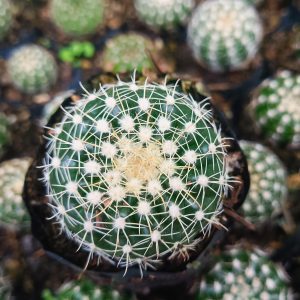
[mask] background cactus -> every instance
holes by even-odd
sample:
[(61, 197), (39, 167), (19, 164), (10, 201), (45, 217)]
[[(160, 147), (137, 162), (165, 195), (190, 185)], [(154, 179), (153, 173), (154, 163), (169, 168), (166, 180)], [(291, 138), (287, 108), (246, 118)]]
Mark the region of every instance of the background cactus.
[(219, 72), (244, 68), (247, 63), (253, 59), (257, 52), (262, 38), (262, 27), (260, 19), (254, 7), (245, 0), (212, 0), (204, 2), (198, 6), (192, 17), (188, 27), (188, 42), (197, 60), (209, 69)]
[(204, 279), (201, 284), (200, 291), (197, 300), (204, 300), (211, 299), (218, 300), (259, 299), (289, 299), (290, 292), (287, 285), (287, 281), (281, 269), (267, 258), (263, 253), (246, 251), (241, 249), (234, 249), (226, 253), (222, 254), (219, 258), (216, 266)]
[(2, 40), (5, 36), (10, 28), (12, 23), (12, 15), (11, 8), (9, 0), (0, 0), (0, 9), (1, 13), (0, 20), (0, 40)]
[(52, 0), (51, 5), (51, 13), (53, 22), (65, 33), (69, 35), (76, 36), (80, 36), (95, 33), (98, 27), (98, 26), (102, 24), (104, 20), (104, 0), (88, 0), (84, 1), (78, 0)]
[(240, 144), (247, 158), (249, 172), (251, 177), (251, 183), (249, 192), (245, 202), (243, 205), (243, 209), (247, 218), (252, 222), (256, 223), (256, 222), (265, 220), (270, 217), (274, 212), (278, 212), (280, 210), (281, 206), (287, 195), (286, 178), (286, 172), (279, 158), (272, 152), (261, 144), (247, 141), (240, 141)]
[(0, 217), (1, 223), (8, 225), (16, 225), (19, 227), (29, 224), (29, 217), (22, 201), (22, 197), (23, 185), (26, 173), (31, 161), (29, 158), (23, 158), (21, 159), (14, 159), (3, 162), (0, 165)]
[(154, 46), (152, 41), (140, 34), (134, 33), (128, 33), (119, 35), (109, 40), (106, 44), (102, 58), (102, 64), (105, 71), (108, 71), (117, 73), (132, 72), (132, 70), (136, 70), (140, 72), (154, 68), (151, 58), (147, 52), (153, 50)]
[(55, 61), (53, 57), (47, 50), (42, 47), (35, 45), (31, 44), (29, 45), (23, 46), (13, 52), (8, 62), (8, 70), (13, 84), (21, 91), (27, 93), (36, 93), (46, 91), (50, 86), (54, 84), (57, 78), (57, 66)]
[(2, 155), (4, 151), (6, 146), (9, 142), (10, 141), (9, 126), (9, 122), (7, 118), (4, 114), (0, 113), (0, 156)]
[(299, 104), (300, 94), (300, 75), (294, 75), (288, 71), (281, 71), (273, 78), (265, 80), (258, 89), (257, 94), (257, 99), (254, 100), (253, 105), (253, 116), (262, 133), (267, 137), (271, 138), (275, 143), (282, 144), (289, 144), (300, 147), (300, 108)]
[(144, 22), (150, 26), (156, 28), (173, 28), (183, 23), (188, 17), (194, 5), (194, 0), (154, 0), (150, 1), (144, 0), (134, 0), (134, 3), (139, 19)]

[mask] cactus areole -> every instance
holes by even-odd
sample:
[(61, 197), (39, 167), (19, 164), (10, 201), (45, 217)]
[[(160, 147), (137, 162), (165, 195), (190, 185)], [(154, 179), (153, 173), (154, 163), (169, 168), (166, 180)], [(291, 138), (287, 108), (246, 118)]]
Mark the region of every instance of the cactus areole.
[(202, 96), (182, 90), (182, 83), (151, 83), (146, 80), (120, 81), (115, 83), (101, 84), (99, 89), (91, 92), (84, 88), (84, 95), (74, 95), (65, 101), (62, 106), (52, 117), (44, 132), (45, 138), (37, 158), (27, 176), (24, 197), (32, 217), (33, 231), (47, 249), (84, 268), (102, 272), (119, 273), (125, 277), (135, 273), (137, 277), (159, 271), (180, 271), (201, 253), (215, 232), (225, 227), (224, 206), (234, 209), (240, 205), (247, 191), (248, 177), (246, 163), (238, 145), (218, 116), (208, 99), (197, 102)]

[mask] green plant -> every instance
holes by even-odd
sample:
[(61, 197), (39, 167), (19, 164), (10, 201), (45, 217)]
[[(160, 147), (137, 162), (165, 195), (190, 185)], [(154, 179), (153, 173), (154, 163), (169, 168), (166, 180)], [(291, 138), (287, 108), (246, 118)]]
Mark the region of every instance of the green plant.
[(194, 0), (154, 0), (150, 1), (144, 0), (134, 0), (136, 11), (140, 20), (144, 22), (150, 26), (156, 28), (167, 28), (165, 29), (173, 28), (185, 22), (194, 6)]
[(286, 277), (281, 269), (267, 258), (266, 255), (260, 252), (252, 252), (240, 249), (234, 249), (219, 256), (217, 264), (213, 270), (207, 274), (201, 284), (200, 290), (196, 300), (206, 300), (210, 299), (217, 300), (238, 300), (243, 299), (247, 300), (266, 299), (289, 299), (290, 293), (288, 286)]
[(2, 155), (6, 147), (10, 140), (9, 125), (9, 121), (7, 117), (4, 114), (0, 113), (0, 156)]
[(12, 20), (12, 16), (11, 7), (9, 0), (1, 0), (0, 3), (0, 9), (1, 13), (0, 20), (0, 40), (2, 40), (5, 36), (9, 30), (11, 26), (13, 18)]
[(129, 33), (127, 34), (122, 34), (115, 37), (108, 41), (106, 44), (102, 58), (102, 62), (103, 68), (107, 71), (111, 71), (117, 73), (132, 72), (132, 70), (136, 70), (141, 73), (144, 70), (150, 70), (154, 68), (153, 63), (150, 56), (147, 52), (153, 50), (154, 46), (152, 41), (140, 34), (134, 33)]
[(80, 36), (94, 33), (97, 29), (104, 21), (104, 0), (84, 0), (86, 1), (78, 0), (52, 0), (50, 8), (53, 22), (66, 34), (73, 36)]
[(247, 158), (249, 172), (251, 177), (251, 183), (249, 192), (243, 207), (246, 216), (250, 221), (255, 223), (259, 221), (263, 221), (272, 216), (273, 213), (279, 211), (287, 193), (286, 180), (286, 172), (284, 166), (275, 154), (261, 144), (247, 141), (240, 141), (240, 144)]
[(262, 38), (262, 25), (259, 17), (254, 7), (244, 0), (213, 0), (205, 1), (199, 5), (192, 17), (188, 27), (188, 42), (194, 54), (195, 58), (207, 68), (217, 72), (222, 72), (230, 70), (243, 69), (253, 59), (257, 52)]
[(9, 74), (12, 82), (20, 91), (27, 93), (32, 93), (32, 94), (45, 91), (49, 89), (56, 81), (57, 77), (57, 66), (55, 61), (53, 57), (47, 50), (42, 47), (33, 44), (29, 44), (21, 47), (14, 51), (11, 56), (9, 60), (7, 65)]
[(0, 165), (0, 217), (1, 223), (8, 225), (12, 225), (20, 227), (29, 224), (29, 217), (25, 208), (22, 201), (22, 197), (23, 185), (25, 177), (26, 172), (30, 164), (31, 160), (28, 158), (24, 158), (20, 159), (14, 159), (3, 162)]
[(300, 94), (300, 75), (295, 75), (288, 71), (280, 71), (275, 77), (265, 80), (258, 89), (256, 97), (253, 102), (253, 116), (257, 124), (263, 135), (273, 140), (273, 142), (284, 145), (289, 144), (296, 146), (300, 146), (300, 108), (299, 104)]

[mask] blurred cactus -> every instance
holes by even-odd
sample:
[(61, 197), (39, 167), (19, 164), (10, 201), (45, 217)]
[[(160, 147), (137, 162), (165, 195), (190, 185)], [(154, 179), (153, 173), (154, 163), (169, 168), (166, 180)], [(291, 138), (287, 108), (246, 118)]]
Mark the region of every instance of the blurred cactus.
[(73, 36), (80, 36), (95, 33), (98, 27), (103, 23), (104, 19), (104, 0), (84, 0), (86, 1), (78, 0), (51, 0), (51, 13), (53, 22), (66, 34)]
[(281, 269), (267, 258), (263, 253), (256, 252), (251, 252), (239, 249), (234, 249), (226, 253), (225, 253), (219, 257), (218, 262), (214, 269), (209, 273), (205, 277), (201, 284), (200, 291), (196, 300), (206, 300), (210, 299), (217, 300), (254, 300), (259, 299), (266, 300), (281, 299), (283, 300), (290, 299), (290, 292), (288, 288), (287, 281)]
[(6, 147), (10, 140), (9, 125), (9, 121), (7, 117), (4, 114), (0, 113), (0, 158), (3, 153)]
[(163, 28), (168, 29), (173, 28), (185, 22), (194, 6), (194, 0), (150, 0), (152, 1), (144, 0), (134, 0), (135, 7), (140, 20), (152, 27), (157, 28)]
[(22, 197), (23, 185), (26, 173), (31, 161), (29, 158), (23, 158), (21, 159), (14, 159), (6, 161), (0, 164), (0, 217), (1, 223), (8, 225), (15, 225), (21, 227), (29, 224), (29, 217), (22, 201)]
[(9, 0), (0, 0), (0, 13), (1, 11), (0, 20), (0, 40), (2, 40), (5, 36), (9, 30), (11, 26), (12, 22), (12, 18), (11, 5)]
[(265, 80), (258, 89), (257, 96), (253, 103), (254, 117), (257, 122), (256, 122), (264, 136), (268, 137), (276, 143), (281, 144), (290, 144), (299, 147), (300, 145), (300, 107), (299, 103), (300, 95), (300, 75), (294, 75), (288, 71), (281, 71), (273, 78)]
[(265, 220), (271, 217), (272, 214), (279, 211), (287, 193), (286, 180), (286, 172), (283, 165), (277, 156), (272, 152), (261, 144), (245, 141), (241, 141), (240, 145), (246, 156), (248, 163), (248, 167), (251, 178), (251, 183), (249, 192), (243, 207), (246, 216), (250, 221), (254, 223)]
[(245, 0), (209, 0), (200, 4), (193, 15), (188, 27), (188, 42), (193, 52), (196, 59), (207, 68), (213, 71), (220, 72), (244, 68), (254, 57), (258, 51), (262, 36), (262, 25), (259, 17), (254, 7)]
[(131, 72), (134, 70), (140, 72), (154, 68), (152, 61), (147, 51), (151, 51), (154, 47), (153, 42), (149, 39), (140, 34), (134, 33), (127, 34), (123, 34), (113, 38), (107, 42), (102, 58), (102, 64), (105, 71), (118, 73)]
[(14, 51), (8, 62), (8, 71), (10, 75), (12, 83), (21, 91), (26, 93), (35, 94), (33, 93), (43, 92), (47, 90), (56, 82), (57, 76), (57, 66), (55, 61), (52, 55), (45, 49), (37, 45), (30, 44), (22, 47)]

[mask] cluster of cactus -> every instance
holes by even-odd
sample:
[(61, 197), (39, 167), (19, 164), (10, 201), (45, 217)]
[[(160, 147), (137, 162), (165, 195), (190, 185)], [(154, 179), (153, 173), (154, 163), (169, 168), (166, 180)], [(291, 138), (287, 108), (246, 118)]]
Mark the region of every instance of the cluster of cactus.
[(20, 159), (14, 159), (3, 162), (0, 165), (0, 218), (1, 222), (7, 225), (16, 225), (19, 227), (28, 225), (29, 219), (27, 212), (23, 204), (22, 197), (23, 186), (26, 173), (28, 168), (30, 164), (30, 159), (26, 158)]
[(251, 183), (249, 192), (243, 207), (246, 217), (252, 222), (256, 223), (256, 222), (265, 220), (271, 217), (273, 213), (279, 211), (287, 193), (286, 180), (286, 172), (280, 160), (274, 153), (262, 145), (261, 144), (247, 141), (241, 141), (240, 145), (247, 158), (249, 171), (251, 178)]
[(260, 19), (257, 12), (254, 7), (245, 0), (213, 0), (205, 1), (199, 5), (193, 15), (188, 27), (188, 42), (196, 59), (206, 67), (212, 71), (221, 72), (231, 70), (241, 69), (247, 65), (255, 56), (258, 50), (262, 37), (262, 27)]
[(284, 144), (288, 144), (299, 147), (300, 143), (300, 108), (299, 104), (300, 96), (300, 75), (295, 75), (288, 71), (281, 71), (273, 78), (265, 80), (258, 89), (257, 98), (253, 103), (253, 116), (262, 133), (274, 142), (282, 145)]
[(264, 300), (279, 299), (289, 299), (290, 293), (286, 278), (281, 268), (269, 260), (265, 254), (260, 252), (252, 252), (240, 249), (232, 249), (231, 251), (222, 254), (218, 259), (218, 263), (212, 271), (206, 275), (200, 286), (200, 291), (196, 300), (205, 300), (210, 299), (219, 300), (260, 299)]
[(52, 212), (49, 218), (61, 226), (61, 232), (77, 242), (78, 247), (90, 252), (89, 259), (93, 254), (104, 259), (113, 265), (127, 270), (128, 266), (139, 266), (141, 272), (148, 267), (159, 268), (162, 257), (176, 258), (189, 253), (209, 234), (214, 224), (219, 224), (218, 217), (223, 207), (222, 200), (228, 196), (228, 191), (235, 179), (230, 177), (226, 160), (227, 152), (226, 148), (227, 138), (214, 118), (208, 99), (198, 103), (190, 96), (177, 89), (177, 85), (142, 83), (134, 81), (102, 85), (98, 92), (88, 93), (72, 107), (64, 108), (65, 114), (61, 121), (48, 131), (48, 140), (43, 169), (44, 180)]
[(0, 9), (1, 13), (0, 18), (0, 40), (2, 40), (5, 36), (10, 28), (12, 23), (12, 18), (11, 5), (9, 0), (0, 0)]
[(19, 90), (23, 92), (32, 94), (45, 91), (51, 87), (56, 81), (57, 77), (57, 66), (54, 58), (47, 50), (40, 46), (32, 44), (30, 44), (21, 47), (14, 51), (11, 56), (9, 60), (7, 65), (9, 74), (12, 82)]
[(153, 42), (149, 39), (140, 34), (134, 33), (128, 33), (119, 35), (109, 40), (106, 44), (102, 58), (102, 63), (104, 70), (117, 73), (132, 72), (132, 70), (136, 70), (137, 72), (141, 72), (144, 70), (148, 70), (153, 69), (153, 63), (150, 56), (147, 52), (153, 50)]
[(62, 30), (65, 34), (73, 36), (81, 36), (89, 34), (95, 33), (98, 27), (103, 23), (104, 19), (104, 0), (63, 0), (65, 1), (57, 0), (52, 0), (51, 5), (51, 13), (53, 22)]
[(185, 22), (190, 14), (194, 6), (194, 0), (154, 0), (150, 1), (146, 0), (134, 0), (134, 4), (138, 15), (140, 20), (152, 27), (157, 28), (161, 28), (170, 29), (175, 27)]
[(9, 121), (7, 117), (4, 114), (0, 113), (0, 156), (2, 155), (6, 147), (10, 140), (9, 125)]

